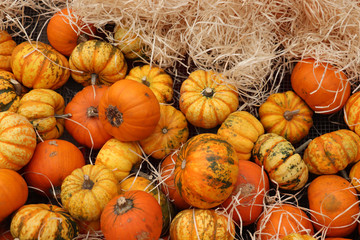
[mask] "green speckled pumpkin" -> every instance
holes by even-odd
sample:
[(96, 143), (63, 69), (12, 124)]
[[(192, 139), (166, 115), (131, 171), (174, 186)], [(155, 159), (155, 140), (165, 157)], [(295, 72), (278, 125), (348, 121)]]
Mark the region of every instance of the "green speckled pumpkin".
[(10, 72), (4, 70), (0, 70), (0, 111), (7, 111), (16, 112), (18, 108), (21, 97), (23, 93), (23, 88), (19, 82), (15, 80), (15, 76)]

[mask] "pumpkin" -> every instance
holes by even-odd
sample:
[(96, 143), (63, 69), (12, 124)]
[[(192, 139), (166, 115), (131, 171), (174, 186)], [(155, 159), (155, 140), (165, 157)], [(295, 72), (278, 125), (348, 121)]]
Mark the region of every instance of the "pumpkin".
[(32, 157), (36, 147), (37, 142), (36, 139), (36, 134), (31, 123), (30, 123), (28, 119), (21, 115), (13, 112), (5, 111), (0, 113), (0, 140), (1, 138), (0, 147), (0, 168), (5, 168), (12, 169), (16, 171), (19, 170), (29, 162)]
[(160, 119), (155, 129), (151, 135), (144, 139), (139, 141), (140, 144), (145, 153), (157, 159), (162, 159), (180, 147), (184, 143), (187, 141), (189, 134), (189, 130), (187, 122), (185, 117), (182, 112), (178, 110), (174, 107), (170, 105), (160, 105)]
[(351, 86), (350, 85), (345, 74), (334, 66), (327, 63), (318, 62), (313, 59), (303, 59), (296, 64), (291, 74), (291, 84), (292, 88), (308, 105), (315, 113), (322, 114), (329, 114), (337, 112), (343, 107), (350, 95)]
[(313, 112), (301, 98), (296, 94), (292, 91), (287, 91), (287, 92), (271, 94), (265, 102), (260, 106), (259, 110), (259, 114), (260, 120), (266, 132), (275, 133), (287, 139), (290, 143), (295, 144), (301, 141), (304, 137), (308, 135), (309, 131), (313, 124), (312, 116)]
[(244, 160), (239, 160), (239, 171), (236, 184), (234, 189), (232, 193), (222, 204), (222, 205), (235, 222), (243, 226), (247, 226), (255, 222), (255, 220), (259, 217), (263, 210), (263, 204), (265, 195), (269, 190), (269, 180), (267, 175), (263, 168), (253, 162)]
[(62, 208), (55, 205), (38, 203), (40, 204), (31, 204), (25, 205), (18, 210), (13, 217), (11, 221), (10, 230), (13, 237), (19, 239), (36, 239), (43, 240), (68, 239), (72, 239), (77, 236), (78, 232), (78, 227), (74, 219)]
[(209, 71), (201, 70), (196, 70), (189, 75), (187, 79), (182, 82), (180, 90), (180, 94), (179, 105), (180, 109), (184, 114), (189, 122), (194, 126), (208, 129), (213, 128), (219, 125), (227, 118), (229, 114), (237, 110), (239, 103), (238, 94), (235, 87), (233, 85), (227, 84), (225, 82), (224, 76), (210, 70)]
[(37, 144), (36, 148), (30, 162), (24, 167), (24, 176), (29, 186), (31, 186), (41, 190), (46, 194), (52, 196), (58, 196), (62, 182), (72, 171), (85, 165), (85, 160), (81, 151), (72, 143), (68, 141), (59, 139), (53, 139), (51, 140), (46, 140)]
[(66, 106), (64, 112), (66, 115), (71, 114), (71, 116), (65, 119), (65, 128), (69, 133), (75, 140), (76, 142), (89, 148), (100, 149), (112, 136), (106, 132), (102, 124), (99, 119), (98, 110), (99, 103), (101, 98), (109, 87), (105, 85), (91, 85), (93, 86), (88, 86), (79, 91), (75, 95)]
[(8, 32), (4, 30), (0, 30), (0, 70), (10, 71), (11, 72), (12, 71), (11, 66), (11, 55), (13, 51), (17, 44), (16, 43)]
[(11, 61), (11, 67), (16, 79), (26, 87), (35, 89), (40, 88), (50, 89), (54, 90), (59, 88), (67, 82), (70, 76), (69, 63), (66, 57), (61, 54), (49, 45), (41, 42), (27, 41), (16, 46), (12, 52)]
[(312, 223), (310, 219), (306, 214), (300, 207), (284, 203), (286, 204), (277, 204), (268, 206), (269, 208), (262, 213), (256, 224), (256, 230), (255, 234), (257, 237), (256, 239), (266, 240), (271, 239), (280, 239), (292, 233), (304, 234), (309, 235), (314, 235), (314, 229)]
[(74, 218), (81, 221), (95, 221), (100, 219), (100, 216), (105, 206), (111, 199), (117, 195), (117, 181), (113, 172), (105, 167), (100, 165), (95, 165), (87, 164), (82, 167), (75, 170), (63, 180), (61, 187), (61, 201), (64, 207), (70, 214)]
[(174, 173), (174, 178), (176, 190), (187, 203), (195, 207), (207, 209), (217, 206), (226, 200), (231, 194), (236, 184), (238, 172), (238, 161), (235, 150), (232, 145), (217, 134), (209, 133), (203, 133), (194, 136), (187, 141), (180, 149), (177, 156)]
[(95, 29), (93, 25), (82, 22), (80, 17), (74, 14), (72, 10), (68, 8), (64, 8), (54, 14), (50, 19), (47, 26), (47, 38), (52, 47), (54, 48), (62, 54), (66, 56), (70, 56), (73, 50), (80, 42), (88, 40), (90, 37), (90, 35), (95, 33)]
[(215, 239), (230, 240), (234, 239), (235, 233), (235, 226), (233, 222), (229, 221), (227, 217), (218, 213), (213, 209), (198, 209), (195, 208), (191, 209), (186, 209), (181, 211), (176, 215), (171, 224), (170, 231), (170, 240), (195, 239)]
[(4, 168), (0, 168), (0, 202), (3, 204), (0, 204), (0, 222), (1, 222), (16, 210), (25, 204), (27, 200), (28, 196), (28, 188), (27, 184), (22, 176), (17, 172), (13, 170)]
[(341, 129), (332, 132), (326, 133), (317, 137), (311, 141), (305, 150), (303, 155), (303, 159), (307, 165), (310, 172), (318, 175), (323, 174), (334, 174), (346, 168), (350, 164), (356, 162), (360, 160), (360, 145), (359, 147), (360, 137), (352, 131), (345, 129)]
[(360, 126), (359, 128), (360, 119), (359, 121), (360, 113), (359, 105), (360, 103), (360, 92), (356, 92), (350, 96), (344, 107), (344, 118), (345, 122), (349, 128), (351, 130), (360, 135)]
[(112, 84), (102, 97), (99, 104), (99, 118), (105, 129), (109, 134), (121, 141), (136, 141), (144, 139), (152, 134), (156, 127), (160, 118), (160, 104), (149, 87), (135, 81), (125, 79)]
[(130, 29), (121, 27), (120, 26), (116, 26), (114, 30), (114, 45), (118, 47), (122, 52), (124, 54), (125, 58), (130, 59), (132, 60), (143, 56), (144, 44), (139, 36), (138, 36), (133, 32)]
[(357, 161), (350, 169), (350, 171), (348, 176), (352, 184), (359, 193), (360, 191), (360, 161)]
[(162, 228), (162, 214), (160, 205), (152, 195), (144, 191), (138, 190), (134, 190), (132, 191), (128, 191), (113, 198), (105, 207), (101, 215), (100, 223), (102, 232), (107, 240), (125, 239), (159, 239)]
[(97, 234), (101, 234), (100, 219), (99, 220), (91, 221), (90, 222), (86, 221), (82, 221), (76, 220), (79, 230), (79, 234), (93, 235)]
[(69, 58), (69, 65), (71, 69), (71, 77), (78, 83), (82, 84), (83, 86), (99, 84), (111, 85), (115, 82), (124, 78), (127, 71), (127, 64), (121, 51), (116, 47), (107, 42), (99, 40), (88, 40), (77, 45), (72, 52)]
[(328, 237), (345, 237), (353, 232), (357, 226), (357, 221), (356, 219), (360, 210), (355, 188), (351, 184), (351, 183), (341, 176), (330, 174), (328, 175), (321, 175), (315, 178), (309, 185), (307, 192), (307, 197), (309, 205), (309, 209), (311, 210), (311, 218), (314, 222), (313, 223), (316, 230), (320, 231)]
[(217, 134), (224, 138), (228, 142), (236, 149), (237, 156), (239, 160), (249, 160), (251, 157), (251, 152), (253, 148), (255, 143), (260, 135), (264, 134), (264, 128), (260, 121), (253, 115), (246, 111), (235, 111), (229, 115), (217, 130)]
[(173, 81), (170, 75), (168, 74), (162, 69), (158, 67), (149, 65), (145, 65), (141, 66), (137, 66), (131, 69), (125, 79), (132, 80), (139, 82), (149, 87), (153, 92), (160, 103), (167, 103), (172, 101), (173, 97)]
[(282, 238), (281, 240), (315, 240), (317, 239), (309, 235), (296, 233), (292, 233)]
[(0, 111), (7, 111), (16, 112), (18, 108), (20, 101), (21, 98), (23, 94), (26, 90), (16, 79), (15, 81), (15, 76), (10, 72), (2, 70), (0, 70)]
[(144, 191), (149, 193), (156, 199), (158, 203), (161, 207), (162, 217), (162, 227), (161, 236), (165, 236), (168, 233), (171, 221), (175, 215), (175, 210), (173, 206), (166, 196), (154, 182), (150, 181), (148, 177), (142, 176), (130, 176), (122, 181), (119, 185), (118, 192), (121, 194), (128, 191), (139, 190)]
[(142, 159), (142, 152), (137, 142), (122, 142), (114, 138), (112, 138), (107, 141), (99, 151), (96, 157), (95, 164), (98, 165), (102, 165), (113, 171), (118, 182), (119, 182), (129, 175), (130, 171), (135, 167), (139, 166)]
[(26, 117), (32, 124), (34, 128), (38, 134), (39, 140), (43, 140), (59, 138), (63, 134), (64, 130), (64, 121), (63, 116), (65, 105), (64, 98), (60, 94), (53, 90), (49, 89), (32, 89), (21, 98), (17, 112), (19, 114)]

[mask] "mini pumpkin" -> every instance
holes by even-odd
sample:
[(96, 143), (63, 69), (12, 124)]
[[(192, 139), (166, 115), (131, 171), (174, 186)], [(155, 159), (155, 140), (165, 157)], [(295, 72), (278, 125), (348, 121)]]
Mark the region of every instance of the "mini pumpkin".
[(350, 96), (344, 107), (344, 118), (345, 122), (349, 128), (351, 130), (360, 135), (360, 107), (359, 109), (360, 103), (360, 92), (356, 92)]
[(136, 33), (127, 28), (122, 27), (120, 26), (116, 26), (114, 30), (114, 36), (115, 44), (123, 53), (125, 57), (125, 58), (130, 59), (132, 60), (143, 56), (144, 54), (143, 49), (144, 51), (144, 44), (140, 37), (136, 35)]
[(360, 192), (360, 161), (357, 161), (351, 168), (349, 174), (349, 178), (353, 186), (356, 188), (357, 192)]
[(4, 30), (0, 30), (0, 70), (10, 71), (11, 72), (12, 71), (11, 66), (11, 55), (13, 51), (17, 44), (16, 43), (8, 32)]
[(10, 72), (2, 70), (0, 70), (0, 111), (7, 111), (16, 112), (17, 110), (22, 96), (26, 90), (16, 79), (15, 81), (15, 76)]
[(317, 239), (311, 236), (306, 234), (292, 233), (282, 238), (281, 240), (315, 240)]

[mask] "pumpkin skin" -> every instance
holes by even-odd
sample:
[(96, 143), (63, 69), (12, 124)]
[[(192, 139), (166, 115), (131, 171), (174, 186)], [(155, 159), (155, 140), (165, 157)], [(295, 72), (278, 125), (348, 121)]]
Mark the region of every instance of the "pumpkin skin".
[(21, 98), (17, 112), (19, 114), (26, 117), (32, 124), (34, 128), (39, 135), (38, 140), (43, 140), (59, 138), (63, 134), (64, 130), (64, 119), (61, 117), (57, 117), (63, 115), (65, 106), (64, 107), (65, 102), (63, 97), (55, 91), (50, 89), (32, 89)]
[(291, 74), (291, 85), (293, 89), (308, 105), (315, 113), (322, 114), (329, 114), (337, 112), (343, 107), (350, 95), (350, 85), (345, 74), (329, 64), (323, 63), (318, 63), (313, 59), (305, 59), (298, 62), (295, 66)]
[(23, 206), (17, 211), (12, 219), (10, 227), (11, 232), (12, 236), (18, 239), (37, 239), (42, 240), (49, 239), (72, 239), (77, 236), (78, 232), (78, 227), (75, 220), (62, 208), (55, 205), (47, 204), (29, 204)]
[(237, 110), (239, 103), (238, 94), (235, 87), (229, 84), (225, 84), (224, 81), (223, 76), (212, 71), (196, 70), (189, 75), (188, 79), (184, 80), (180, 89), (180, 96), (179, 105), (180, 109), (184, 114), (189, 122), (194, 126), (208, 129), (213, 128), (219, 125), (227, 118), (229, 114)]
[(100, 218), (102, 232), (107, 240), (125, 239), (147, 239), (158, 240), (161, 234), (162, 224), (162, 214), (160, 205), (152, 195), (144, 191), (138, 190), (132, 190), (117, 196), (111, 200), (109, 202), (105, 207), (101, 215), (101, 220)]
[(99, 119), (98, 110), (100, 100), (103, 95), (108, 88), (108, 86), (104, 85), (93, 85), (85, 87), (76, 94), (66, 106), (64, 110), (64, 114), (70, 114), (72, 115), (65, 120), (65, 128), (76, 141), (76, 142), (89, 148), (100, 149), (112, 136), (106, 132), (102, 124)]
[(162, 159), (180, 147), (184, 143), (187, 141), (189, 134), (189, 130), (187, 122), (185, 117), (182, 112), (178, 110), (174, 107), (170, 105), (160, 105), (160, 119), (155, 129), (151, 135), (144, 139), (139, 141), (140, 144), (145, 153), (157, 159)]
[(357, 226), (357, 222), (354, 216), (357, 216), (360, 210), (355, 188), (344, 178), (340, 176), (331, 174), (329, 175), (322, 175), (315, 178), (310, 184), (307, 191), (308, 197), (309, 208), (311, 210), (311, 218), (314, 222), (315, 229), (319, 231), (321, 229), (327, 237), (345, 237), (353, 232)]
[(239, 160), (239, 171), (237, 181), (234, 189), (230, 197), (225, 200), (222, 205), (235, 222), (243, 226), (247, 226), (255, 222), (262, 212), (263, 210), (263, 203), (265, 195), (269, 190), (269, 180), (267, 175), (263, 168), (253, 162), (244, 160)]
[(149, 87), (153, 92), (160, 103), (167, 103), (172, 101), (173, 97), (173, 81), (170, 75), (168, 74), (162, 69), (158, 67), (154, 66), (146, 65), (141, 66), (137, 66), (131, 69), (125, 79), (132, 80), (139, 82)]
[(61, 54), (49, 45), (41, 42), (27, 41), (16, 46), (12, 53), (11, 60), (11, 67), (16, 79), (26, 87), (35, 89), (42, 88), (55, 90), (64, 85), (68, 80), (70, 76), (69, 63), (66, 57)]
[(360, 119), (360, 111), (359, 107), (360, 101), (360, 92), (356, 92), (350, 96), (344, 107), (344, 118), (345, 122), (349, 128), (349, 129), (353, 131), (357, 134), (360, 135), (360, 129), (359, 125)]
[(54, 139), (52, 140), (46, 140), (37, 144), (35, 151), (31, 160), (24, 168), (24, 177), (29, 185), (39, 189), (49, 196), (57, 195), (63, 181), (72, 171), (85, 165), (85, 160), (81, 151), (72, 143), (68, 141), (59, 139)]
[(256, 233), (257, 239), (265, 240), (276, 239), (280, 239), (292, 233), (295, 233), (313, 235), (314, 233), (314, 228), (311, 221), (304, 211), (298, 207), (293, 205), (287, 204), (283, 204), (277, 205), (270, 206), (270, 209), (263, 212), (258, 220), (256, 224)]
[(230, 144), (217, 134), (206, 133), (196, 135), (188, 140), (180, 149), (176, 161), (174, 173), (174, 178), (176, 190), (185, 201), (194, 207), (206, 209), (215, 207), (225, 201), (231, 194), (236, 184), (238, 172), (238, 161), (235, 150)]
[(296, 233), (292, 233), (282, 238), (281, 240), (315, 240), (317, 239), (309, 235), (305, 235), (304, 233), (304, 235)]
[(85, 86), (97, 84), (101, 84), (110, 85), (117, 81), (124, 79), (128, 67), (123, 54), (118, 48), (105, 41), (97, 40), (88, 40), (88, 41), (78, 44), (71, 53), (69, 60), (69, 65), (71, 69), (71, 77), (77, 82)]
[(349, 178), (351, 182), (351, 183), (359, 193), (360, 191), (360, 162), (356, 162), (351, 168), (349, 174)]
[(2, 70), (0, 70), (0, 111), (7, 111), (16, 112), (18, 108), (20, 101), (21, 98), (23, 94), (23, 89), (25, 92), (25, 90), (18, 81), (15, 80), (15, 76), (10, 72)]
[(260, 120), (265, 129), (265, 131), (271, 133), (275, 133), (287, 139), (290, 143), (295, 144), (301, 141), (304, 137), (308, 135), (309, 131), (313, 124), (312, 116), (313, 112), (301, 98), (292, 91), (287, 91), (287, 92), (271, 94), (265, 102), (260, 106), (259, 110), (259, 114)]
[(253, 115), (246, 111), (235, 111), (229, 115), (221, 125), (217, 131), (217, 134), (224, 138), (228, 142), (233, 145), (237, 153), (238, 160), (249, 160), (251, 157), (251, 152), (254, 146), (254, 144), (260, 135), (264, 134), (264, 128), (260, 121)]
[(28, 188), (27, 184), (24, 179), (19, 173), (15, 171), (10, 169), (2, 168), (0, 171), (0, 202), (5, 204), (0, 204), (0, 222), (1, 222), (15, 211), (26, 203), (28, 196)]
[(360, 160), (360, 146), (359, 148), (360, 137), (355, 133), (349, 130), (345, 129), (341, 129), (339, 130), (324, 134), (312, 140), (309, 144), (305, 150), (303, 155), (303, 159), (307, 165), (310, 172), (318, 175), (323, 174), (334, 174), (346, 168), (349, 164), (354, 163)]
[(119, 81), (110, 86), (101, 99), (99, 105), (99, 118), (106, 131), (114, 137), (121, 141), (136, 141), (144, 139), (152, 134), (158, 124), (160, 117), (160, 104), (149, 87), (135, 81), (125, 79), (120, 81)]
[(7, 111), (3, 112), (0, 112), (0, 140), (1, 138), (0, 147), (0, 168), (4, 168), (11, 169), (16, 171), (19, 170), (29, 162), (32, 157), (36, 147), (37, 142), (36, 139), (36, 134), (34, 130), (32, 125), (27, 118), (19, 114)]
[(61, 201), (65, 209), (76, 219), (82, 221), (95, 221), (100, 219), (100, 216), (105, 206), (111, 199), (117, 195), (117, 181), (113, 172), (105, 167), (100, 165), (95, 165), (87, 164), (80, 168), (75, 169), (72, 173), (65, 178), (61, 186)]
[(53, 48), (54, 48), (62, 54), (68, 57), (70, 56), (73, 50), (80, 42), (88, 39), (90, 35), (95, 33), (95, 28), (93, 25), (82, 22), (80, 18), (73, 13), (72, 9), (64, 8), (53, 15), (50, 20), (47, 26), (47, 36), (48, 40)]
[(206, 239), (215, 239), (230, 240), (234, 239), (235, 233), (235, 226), (233, 222), (229, 222), (227, 217), (223, 215), (218, 214), (214, 209), (195, 209), (186, 209), (181, 211), (176, 215), (171, 224), (170, 231), (170, 239), (174, 240), (189, 239), (187, 240)]
[(16, 43), (12, 38), (12, 37), (8, 32), (4, 30), (0, 30), (0, 70), (3, 70), (11, 72), (12, 71), (11, 66), (11, 56), (13, 51), (17, 44)]
[(116, 26), (114, 30), (114, 35), (115, 45), (121, 50), (125, 57), (125, 58), (130, 59), (132, 60), (143, 56), (144, 54), (143, 49), (144, 51), (144, 45), (142, 41), (139, 36), (137, 36), (133, 31), (132, 33), (130, 29), (119, 27), (121, 26)]

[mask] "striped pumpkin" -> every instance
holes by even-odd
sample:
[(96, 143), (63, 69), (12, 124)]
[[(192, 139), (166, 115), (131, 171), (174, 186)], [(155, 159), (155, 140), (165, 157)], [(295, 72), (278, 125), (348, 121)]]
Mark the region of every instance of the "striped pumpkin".
[(0, 70), (11, 71), (11, 65), (10, 63), (11, 59), (11, 55), (13, 50), (16, 46), (17, 45), (15, 41), (13, 40), (11, 35), (6, 31), (4, 30), (0, 30)]
[(24, 89), (19, 82), (15, 80), (15, 76), (10, 72), (2, 70), (0, 70), (0, 111), (7, 111), (16, 112), (18, 108), (21, 97), (23, 95), (23, 91)]

